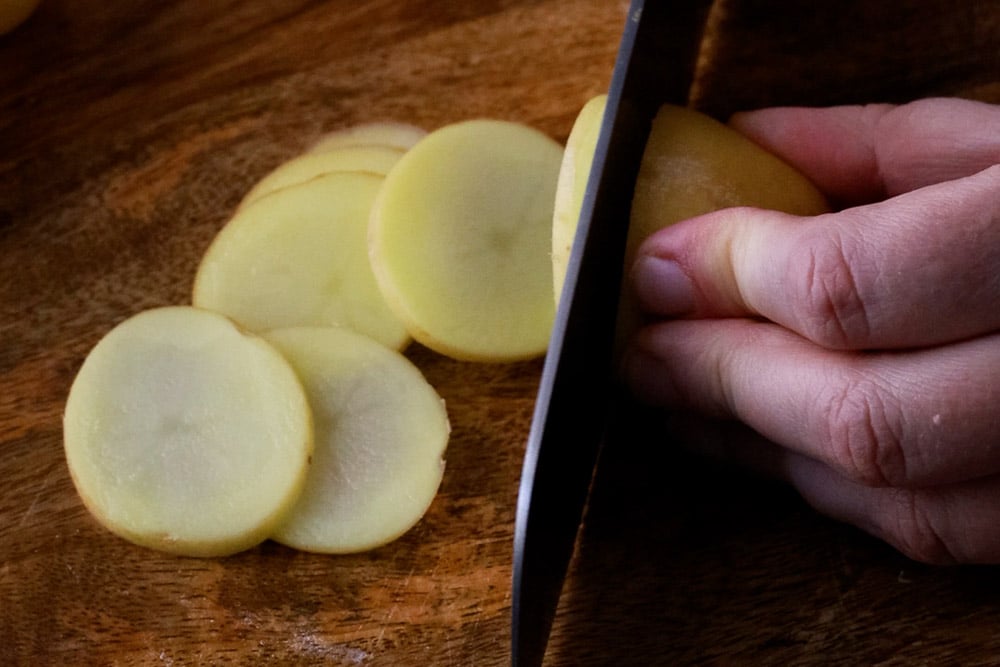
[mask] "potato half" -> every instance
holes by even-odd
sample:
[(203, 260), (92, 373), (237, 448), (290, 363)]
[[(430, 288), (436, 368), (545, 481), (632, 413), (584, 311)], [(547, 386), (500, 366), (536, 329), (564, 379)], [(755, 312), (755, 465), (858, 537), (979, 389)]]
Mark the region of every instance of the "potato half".
[[(780, 211), (796, 215), (816, 215), (830, 210), (824, 196), (801, 172), (765, 150), (732, 128), (698, 111), (667, 104), (660, 108), (653, 122), (642, 159), (633, 198), (624, 270), (629, 272), (639, 246), (651, 233), (676, 222), (727, 207), (748, 206)], [(623, 286), (619, 311), (618, 349), (639, 325), (641, 318), (631, 290)]]
[(387, 302), (416, 340), (443, 354), (464, 360), (506, 361), (537, 356), (545, 351), (554, 318), (551, 258), (552, 217), (556, 184), (563, 152), (559, 144), (537, 130), (515, 123), (491, 120), (474, 120), (447, 126), (429, 134), (405, 154), (387, 176), (373, 209), (369, 234), (371, 265)]
[(370, 209), (383, 179), (372, 174), (336, 172), (314, 178), (308, 182), (279, 190), (239, 210), (218, 234), (201, 261), (194, 281), (193, 304), (222, 313), (255, 332), (292, 326), (345, 326), (369, 335), (390, 348), (401, 349), (410, 340), (405, 327), (390, 310), (376, 284), (367, 253), (367, 228)]
[(449, 438), (449, 423), (444, 404), (416, 367), (402, 355), (350, 330), (330, 328), (294, 328), (269, 332), (265, 337), (291, 361), (304, 385), (315, 417), (316, 451), (303, 494), (272, 536), (278, 542), (303, 550), (326, 553), (346, 553), (371, 549), (397, 538), (420, 520), (438, 491), (444, 467), (442, 458)]
[(302, 491), (313, 446), (311, 414), (303, 388), (289, 363), (268, 343), (242, 331), (222, 315), (179, 305), (142, 312), (113, 328), (90, 352), (72, 385), (64, 415), (64, 446), (70, 473), (83, 502), (98, 521), (113, 532), (137, 544), (172, 553), (195, 556), (227, 555), (250, 547), (267, 538)]

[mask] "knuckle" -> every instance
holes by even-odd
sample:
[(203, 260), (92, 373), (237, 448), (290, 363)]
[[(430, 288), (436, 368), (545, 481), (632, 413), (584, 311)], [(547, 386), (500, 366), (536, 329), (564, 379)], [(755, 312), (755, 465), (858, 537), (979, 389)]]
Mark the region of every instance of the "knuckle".
[(821, 434), (823, 450), (829, 452), (833, 464), (849, 478), (867, 486), (900, 487), (909, 485), (907, 454), (903, 443), (900, 413), (893, 399), (871, 378), (853, 377), (838, 383), (830, 383), (827, 390), (821, 397), (817, 414), (821, 421), (818, 430)]
[(933, 513), (929, 510), (930, 500), (919, 492), (907, 490), (898, 490), (893, 497), (892, 518), (888, 527), (891, 542), (906, 556), (919, 562), (934, 565), (944, 565), (964, 562), (957, 555), (954, 547), (936, 524)]
[(853, 348), (863, 344), (870, 338), (871, 330), (868, 306), (860, 288), (859, 278), (862, 256), (845, 237), (833, 235), (825, 231), (820, 235), (814, 235), (804, 240), (802, 249), (792, 255), (788, 269), (790, 275), (786, 283), (793, 286), (791, 297), (792, 311), (802, 334), (814, 342), (829, 348)]

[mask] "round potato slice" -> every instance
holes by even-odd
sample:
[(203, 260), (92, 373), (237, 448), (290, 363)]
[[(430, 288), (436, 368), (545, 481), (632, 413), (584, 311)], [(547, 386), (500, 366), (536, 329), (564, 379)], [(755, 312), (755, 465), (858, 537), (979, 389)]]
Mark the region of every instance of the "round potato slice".
[(64, 446), (70, 473), (83, 502), (98, 521), (113, 532), (137, 544), (172, 553), (193, 556), (229, 555), (265, 540), (302, 491), (313, 447), (311, 414), (302, 385), (288, 362), (264, 340), (244, 333), (222, 315), (179, 305), (142, 312), (113, 328), (90, 352), (72, 385), (64, 414)]
[(507, 361), (533, 357), (545, 352), (553, 321), (551, 241), (555, 189), (562, 158), (562, 147), (543, 133), (517, 123), (489, 120), (474, 120), (451, 125), (432, 132), (404, 155), (387, 176), (372, 211), (368, 243), (372, 267), (387, 302), (417, 341), (443, 354), (462, 360)]
[(554, 292), (557, 305), (560, 299), (588, 180), (594, 156), (606, 105), (607, 95), (599, 95), (588, 101), (578, 114), (568, 138), (558, 179), (553, 218), (552, 241), (552, 252)]
[(367, 256), (366, 235), (369, 212), (383, 178), (371, 174), (335, 172), (280, 190), (241, 209), (218, 234), (199, 265), (194, 284), (193, 303), (197, 306), (223, 313), (254, 332), (286, 327), (342, 325), (366, 334), (392, 348), (401, 349), (410, 339), (404, 326), (388, 307), (377, 285)]
[(394, 148), (404, 151), (409, 149), (425, 136), (427, 132), (421, 128), (405, 123), (387, 121), (362, 124), (336, 130), (325, 135), (315, 142), (308, 152), (313, 153), (349, 146), (381, 146)]
[(337, 171), (359, 171), (385, 176), (402, 155), (404, 150), (381, 146), (346, 146), (317, 153), (308, 153), (287, 161), (265, 176), (246, 194), (240, 205), (242, 207), (266, 195), (281, 189), (308, 181), (318, 176)]
[(294, 328), (269, 332), (265, 337), (291, 361), (304, 385), (315, 417), (316, 451), (303, 494), (272, 536), (278, 542), (303, 550), (326, 553), (358, 552), (380, 546), (402, 535), (422, 517), (438, 491), (444, 467), (442, 459), (449, 436), (449, 423), (444, 404), (416, 367), (402, 355), (350, 330), (331, 328)]

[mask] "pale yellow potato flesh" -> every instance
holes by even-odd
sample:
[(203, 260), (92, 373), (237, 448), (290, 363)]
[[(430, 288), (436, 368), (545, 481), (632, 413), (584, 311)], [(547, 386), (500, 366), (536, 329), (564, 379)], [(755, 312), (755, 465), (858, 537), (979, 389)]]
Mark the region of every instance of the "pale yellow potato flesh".
[(332, 131), (321, 137), (311, 146), (308, 152), (312, 153), (350, 146), (383, 146), (406, 151), (427, 135), (426, 130), (410, 124), (391, 121), (360, 124)]
[(388, 307), (376, 283), (367, 255), (367, 228), (370, 210), (383, 179), (367, 173), (334, 172), (275, 192), (239, 210), (221, 230), (202, 259), (194, 281), (193, 305), (225, 314), (254, 332), (293, 326), (345, 326), (365, 334), (394, 349), (402, 349), (410, 339), (404, 326)]
[(302, 492), (313, 447), (311, 414), (303, 387), (289, 363), (268, 343), (237, 328), (229, 319), (217, 314), (182, 305), (145, 311), (114, 327), (89, 353), (72, 385), (64, 414), (64, 446), (71, 477), (85, 505), (102, 525), (136, 544), (171, 553), (192, 556), (221, 556), (249, 548), (267, 538)]
[(40, 0), (0, 0), (0, 35), (10, 32), (24, 22), (34, 11), (40, 3)]
[(316, 449), (303, 493), (271, 538), (296, 549), (322, 553), (350, 553), (372, 549), (398, 538), (419, 521), (432, 502), (441, 483), (450, 428), (444, 403), (408, 358), (346, 328), (293, 328), (269, 332), (265, 337), (289, 359), (304, 384), (315, 419)]
[(244, 197), (240, 205), (242, 207), (266, 195), (293, 185), (297, 185), (328, 173), (342, 171), (360, 171), (385, 176), (402, 155), (404, 150), (382, 146), (345, 146), (331, 149), (323, 152), (303, 154), (283, 163), (256, 183)]
[(535, 357), (545, 352), (554, 317), (551, 252), (552, 219), (556, 184), (563, 152), (558, 142), (527, 126), (505, 121), (475, 120), (453, 124), (432, 132), (404, 155), (388, 174), (373, 208), (369, 234), (369, 249), (372, 267), (386, 300), (417, 342), (455, 359), (499, 362)]
[(559, 302), (590, 172), (594, 156), (606, 105), (607, 95), (598, 95), (587, 102), (578, 114), (568, 138), (558, 179), (553, 219), (552, 242), (553, 284), (556, 303)]

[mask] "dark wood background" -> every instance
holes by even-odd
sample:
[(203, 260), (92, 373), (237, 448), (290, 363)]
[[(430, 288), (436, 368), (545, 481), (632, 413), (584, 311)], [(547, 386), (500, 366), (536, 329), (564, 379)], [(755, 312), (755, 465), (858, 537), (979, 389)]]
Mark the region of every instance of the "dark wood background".
[[(88, 350), (114, 324), (146, 307), (187, 302), (195, 265), (210, 240), (253, 181), (330, 129), (368, 120), (401, 120), (429, 128), (482, 115), (525, 122), (564, 142), (579, 107), (608, 84), (627, 3), (607, 0), (261, 0), (252, 2), (45, 0), (34, 16), (0, 44), (0, 665), (502, 665), (507, 664), (513, 519), (519, 473), (541, 361), (493, 366), (453, 362), (414, 346), (410, 353), (448, 402), (454, 429), (443, 488), (423, 522), (397, 542), (361, 556), (327, 557), (298, 553), (271, 543), (223, 560), (182, 559), (135, 547), (105, 532), (89, 517), (73, 490), (62, 455), (61, 414), (69, 384)], [(784, 488), (686, 458), (669, 440), (637, 437), (607, 450), (549, 648), (552, 665), (1000, 665), (1000, 570), (921, 567), (855, 530), (817, 516)], [(957, 95), (1000, 103), (1000, 3), (989, 0), (834, 1), (716, 0), (701, 55), (693, 103), (717, 115), (764, 105), (899, 101), (930, 95)]]

